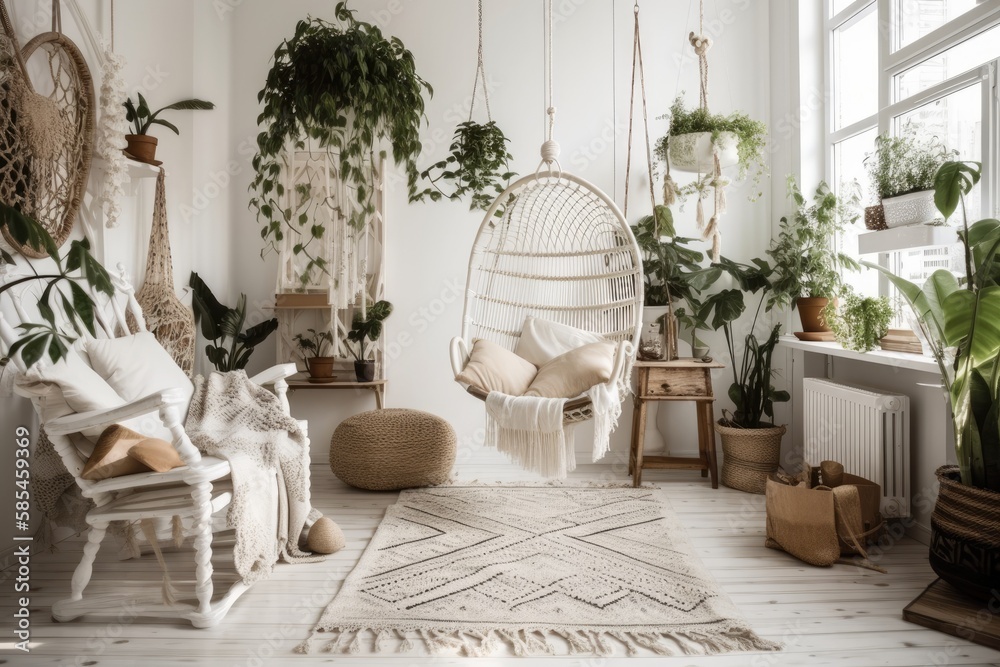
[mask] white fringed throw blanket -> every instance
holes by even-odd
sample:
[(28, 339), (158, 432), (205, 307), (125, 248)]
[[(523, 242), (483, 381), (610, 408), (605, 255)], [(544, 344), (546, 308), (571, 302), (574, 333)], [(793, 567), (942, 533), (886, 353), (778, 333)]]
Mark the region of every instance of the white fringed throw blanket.
[(310, 562), (324, 559), (302, 551), (297, 544), (304, 528), (321, 515), (311, 507), (309, 488), (309, 444), (297, 421), (283, 411), (277, 397), (266, 389), (251, 382), (243, 370), (226, 373), (213, 372), (206, 378), (197, 376), (185, 428), (194, 445), (206, 454), (228, 460), (232, 469), (233, 499), (227, 511), (227, 524), (237, 532), (234, 556), (236, 570), (246, 584), (266, 578), (279, 558), (287, 562)]
[[(511, 396), (495, 391), (489, 393), (486, 402), (486, 444), (505, 454), (515, 463), (524, 468), (550, 478), (563, 479), (576, 465), (572, 424), (563, 424), (563, 412), (567, 399), (526, 396)], [(591, 400), (594, 425), (592, 460), (596, 462), (608, 452), (610, 445), (610, 434), (616, 427), (621, 411), (621, 400), (605, 383), (591, 388), (586, 394)]]

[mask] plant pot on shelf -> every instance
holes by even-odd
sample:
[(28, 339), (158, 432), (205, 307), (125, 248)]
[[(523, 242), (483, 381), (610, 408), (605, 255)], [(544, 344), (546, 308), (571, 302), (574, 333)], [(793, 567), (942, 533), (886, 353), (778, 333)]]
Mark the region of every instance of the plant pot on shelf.
[(717, 149), (722, 169), (739, 163), (738, 147), (740, 139), (734, 132), (719, 132), (714, 140), (711, 132), (689, 133), (669, 136), (669, 152), (670, 167), (678, 171), (705, 174), (713, 173), (715, 169), (714, 156)]
[(929, 223), (940, 217), (934, 201), (934, 190), (925, 190), (894, 197), (882, 199), (885, 222), (888, 228), (892, 228), (923, 223)]
[(943, 466), (936, 471), (940, 485), (938, 497), (931, 519), (930, 565), (939, 577), (963, 593), (981, 600), (989, 600), (1000, 587), (1000, 493), (962, 484), (958, 466)]
[(127, 144), (125, 151), (131, 157), (141, 162), (152, 164), (162, 164), (155, 159), (156, 150), (158, 142), (157, 138), (149, 135), (136, 135), (130, 134), (125, 136)]
[(318, 356), (316, 357), (311, 357), (307, 359), (307, 367), (310, 377), (317, 378), (330, 378), (334, 377), (334, 367), (335, 357), (325, 356)]
[(864, 218), (866, 229), (873, 231), (879, 231), (887, 229), (883, 206), (880, 204), (878, 205), (866, 207), (864, 211)]
[(786, 430), (785, 426), (765, 425), (761, 428), (752, 429), (729, 426), (725, 420), (719, 420), (715, 425), (715, 431), (721, 435), (723, 454), (723, 464), (720, 480), (725, 486), (748, 493), (765, 494), (767, 477), (778, 469), (780, 458), (781, 441)]
[(370, 382), (374, 380), (375, 372), (375, 362), (370, 360), (363, 361), (355, 361), (354, 364), (357, 382)]
[(827, 332), (832, 331), (822, 316), (822, 311), (829, 303), (828, 297), (799, 297), (796, 302), (796, 307), (799, 311), (799, 315), (802, 326), (804, 332), (812, 333)]

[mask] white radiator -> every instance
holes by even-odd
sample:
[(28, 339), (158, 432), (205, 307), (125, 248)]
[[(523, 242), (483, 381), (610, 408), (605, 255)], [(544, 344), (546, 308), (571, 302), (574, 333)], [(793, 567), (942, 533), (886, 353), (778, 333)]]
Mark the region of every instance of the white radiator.
[(834, 460), (843, 464), (846, 472), (863, 477), (881, 485), (882, 495), (881, 511), (884, 517), (902, 518), (910, 515), (909, 435), (909, 401), (908, 396), (814, 378), (803, 378), (804, 458), (811, 465), (817, 466), (822, 460)]

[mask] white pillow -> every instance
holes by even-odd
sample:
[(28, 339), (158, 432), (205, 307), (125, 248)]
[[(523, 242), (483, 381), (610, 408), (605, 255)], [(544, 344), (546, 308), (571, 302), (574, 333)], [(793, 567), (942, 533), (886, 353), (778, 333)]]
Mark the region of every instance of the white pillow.
[(157, 341), (152, 333), (142, 332), (129, 336), (88, 341), (85, 348), (89, 356), (93, 369), (126, 401), (132, 401), (163, 390), (175, 388), (182, 389), (186, 395), (182, 410), (184, 415), (194, 390), (192, 382)]
[(475, 341), (470, 355), (470, 359), (466, 366), (456, 379), (462, 382), (479, 388), (487, 392), (496, 391), (512, 396), (520, 396), (527, 390), (535, 376), (537, 369), (533, 364), (495, 343), (481, 339)]
[(16, 380), (17, 393), (38, 400), (40, 407), (40, 420), (44, 423), (63, 416), (100, 409), (109, 409), (125, 403), (120, 395), (89, 365), (81, 348), (76, 347), (57, 363), (49, 365), (36, 364)]
[(555, 358), (569, 351), (587, 344), (606, 341), (601, 335), (566, 325), (529, 316), (525, 320), (515, 352), (519, 356), (540, 367)]
[(569, 351), (542, 366), (524, 395), (554, 398), (573, 398), (582, 394), (597, 385), (608, 382), (612, 373), (616, 345), (609, 340), (585, 345)]

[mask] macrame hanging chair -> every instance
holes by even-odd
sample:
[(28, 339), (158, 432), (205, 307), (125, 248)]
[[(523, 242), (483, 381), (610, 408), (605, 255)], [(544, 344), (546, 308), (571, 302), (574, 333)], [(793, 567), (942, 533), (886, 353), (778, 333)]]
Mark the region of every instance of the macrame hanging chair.
[[(0, 200), (40, 223), (59, 247), (68, 239), (83, 198), (91, 163), (95, 118), (95, 104), (92, 78), (83, 56), (75, 44), (62, 34), (59, 0), (53, 0), (52, 31), (38, 35), (20, 49), (5, 5), (0, 0), (0, 21), (4, 30), (0, 37), (0, 144)], [(13, 248), (26, 257), (39, 258), (47, 256), (47, 252), (18, 244), (4, 226), (3, 237)], [(29, 76), (28, 63), (36, 53), (45, 60), (34, 83)]]
[[(639, 247), (621, 211), (605, 193), (583, 179), (563, 171), (558, 161), (559, 147), (552, 137), (556, 110), (552, 97), (552, 7), (549, 1), (547, 11), (548, 26), (547, 73), (548, 80), (547, 137), (541, 148), (542, 159), (536, 172), (513, 183), (494, 202), (485, 215), (473, 245), (469, 265), (461, 335), (451, 342), (451, 362), (456, 377), (464, 370), (474, 340), (487, 339), (513, 352), (526, 318), (531, 316), (593, 332), (619, 344), (613, 373), (624, 390), (642, 325), (643, 275)], [(590, 399), (584, 394), (566, 401), (563, 417), (566, 425), (593, 418)], [(483, 390), (467, 386), (468, 392), (483, 401), (488, 397)]]

